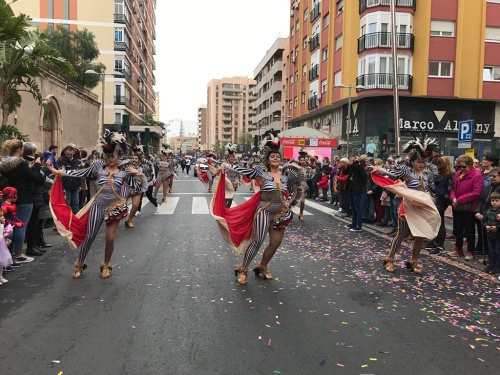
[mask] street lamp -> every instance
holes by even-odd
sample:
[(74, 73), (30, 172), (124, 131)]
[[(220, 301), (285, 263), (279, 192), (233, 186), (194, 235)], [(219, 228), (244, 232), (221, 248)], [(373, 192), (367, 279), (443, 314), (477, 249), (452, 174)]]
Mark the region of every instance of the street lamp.
[[(348, 158), (349, 154), (349, 139), (351, 128), (351, 99), (352, 101), (351, 91), (353, 87), (351, 83), (347, 86), (341, 83), (333, 87), (344, 89), (347, 88), (348, 90), (348, 113), (347, 117), (346, 138), (346, 142), (347, 140), (346, 149), (346, 155)], [(354, 88), (359, 89), (364, 89), (364, 85), (358, 85)]]
[(105, 77), (108, 76), (123, 76), (122, 72), (117, 71), (113, 71), (115, 72), (109, 74), (96, 72), (95, 70), (91, 69), (84, 71), (85, 74), (89, 74), (98, 75), (100, 76), (99, 80), (100, 80), (102, 87), (101, 108), (101, 125), (99, 130), (98, 135), (101, 135), (104, 129), (104, 114), (105, 82)]

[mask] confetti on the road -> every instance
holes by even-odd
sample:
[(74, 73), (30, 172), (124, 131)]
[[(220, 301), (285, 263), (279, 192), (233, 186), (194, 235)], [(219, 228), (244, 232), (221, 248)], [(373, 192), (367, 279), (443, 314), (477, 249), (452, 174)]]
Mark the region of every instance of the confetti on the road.
[(327, 361), (327, 359), (324, 359), (320, 361), (320, 365), (322, 366), (326, 366), (325, 365)]
[(60, 362), (60, 360), (53, 360), (52, 363), (54, 363), (59, 364)]

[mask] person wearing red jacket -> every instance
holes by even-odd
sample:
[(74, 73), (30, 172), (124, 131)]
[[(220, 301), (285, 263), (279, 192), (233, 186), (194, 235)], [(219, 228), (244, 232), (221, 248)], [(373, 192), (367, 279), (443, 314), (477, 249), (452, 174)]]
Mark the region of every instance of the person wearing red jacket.
[(1, 207), (6, 219), (5, 222), (7, 224), (11, 224), (15, 228), (24, 228), (24, 223), (17, 216), (17, 207), (15, 203), (17, 200), (18, 195), (16, 189), (12, 187), (5, 187), (2, 191), (4, 202), (1, 203)]
[(322, 189), (322, 198), (318, 198), (318, 200), (326, 201), (327, 200), (328, 190), (329, 185), (328, 182), (329, 178), (328, 173), (327, 171), (322, 171), (322, 175), (321, 179), (317, 184), (318, 188)]

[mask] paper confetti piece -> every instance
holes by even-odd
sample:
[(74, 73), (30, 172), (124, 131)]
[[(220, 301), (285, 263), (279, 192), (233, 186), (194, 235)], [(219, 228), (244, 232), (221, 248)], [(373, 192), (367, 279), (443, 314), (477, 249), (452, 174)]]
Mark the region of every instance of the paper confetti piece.
[(344, 364), (339, 363), (335, 364), (340, 367), (344, 367)]
[(267, 345), (270, 346), (271, 346), (272, 339), (269, 339)]
[(52, 363), (54, 363), (59, 364), (60, 362), (60, 360), (53, 360)]
[(323, 366), (326, 364), (327, 360), (328, 359), (324, 359), (320, 361), (320, 365)]

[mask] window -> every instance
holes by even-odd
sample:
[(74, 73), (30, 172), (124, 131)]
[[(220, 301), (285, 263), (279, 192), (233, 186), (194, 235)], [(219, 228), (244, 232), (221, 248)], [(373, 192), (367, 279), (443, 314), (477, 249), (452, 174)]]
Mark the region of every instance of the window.
[(122, 28), (115, 28), (115, 32), (114, 41), (119, 42), (124, 42), (124, 29)]
[(327, 14), (323, 17), (323, 28), (325, 28), (329, 26), (329, 13)]
[(495, 66), (497, 67), (485, 67), (483, 70), (483, 80), (486, 81), (500, 81), (500, 66)]
[(332, 123), (336, 125), (340, 124), (341, 112), (342, 111), (337, 111), (333, 113), (333, 118)]
[(305, 76), (307, 72), (307, 66), (305, 63), (302, 67), (302, 75)]
[(452, 77), (452, 64), (451, 62), (447, 62), (431, 61), (429, 64), (429, 76), (434, 77)]
[(338, 85), (342, 84), (342, 79), (341, 70), (339, 70), (339, 71), (335, 73), (334, 78), (334, 86), (338, 86)]
[(291, 112), (292, 108), (292, 102), (290, 99), (289, 104), (289, 109)]
[(486, 41), (500, 42), (500, 27), (486, 27), (486, 31), (485, 36)]
[(455, 26), (455, 22), (453, 21), (444, 21), (432, 20), (431, 23), (431, 31), (430, 35), (433, 36), (439, 36), (452, 37), (454, 36)]
[(327, 79), (321, 81), (321, 93), (326, 93), (327, 91)]
[(339, 0), (337, 3), (337, 14), (341, 14), (339, 13), (343, 12), (344, 6), (344, 0)]
[(295, 82), (298, 82), (298, 72), (295, 72)]
[(487, 0), (487, 3), (499, 3), (500, 5), (500, 0)]
[(324, 61), (328, 59), (328, 47), (327, 45), (324, 49), (323, 47), (322, 54), (322, 61)]
[(305, 23), (308, 19), (308, 9), (305, 9), (304, 12), (303, 17)]
[(290, 75), (290, 86), (292, 86), (294, 82), (293, 78), (293, 74), (291, 77)]
[(296, 28), (292, 27), (290, 33), (292, 37), (295, 35), (295, 29)]
[(342, 48), (343, 37), (341, 33), (336, 39), (335, 37), (335, 51), (337, 51), (341, 48)]
[(298, 31), (299, 31), (300, 25), (300, 21), (298, 20), (296, 21), (295, 30)]
[(306, 95), (305, 91), (301, 93), (301, 103), (304, 104), (306, 100)]
[(307, 47), (308, 39), (307, 35), (305, 38), (304, 36), (303, 43), (303, 49), (306, 49)]
[(294, 97), (294, 107), (296, 108), (298, 104), (298, 98), (296, 97)]

